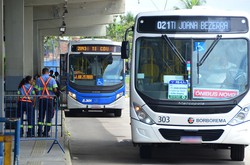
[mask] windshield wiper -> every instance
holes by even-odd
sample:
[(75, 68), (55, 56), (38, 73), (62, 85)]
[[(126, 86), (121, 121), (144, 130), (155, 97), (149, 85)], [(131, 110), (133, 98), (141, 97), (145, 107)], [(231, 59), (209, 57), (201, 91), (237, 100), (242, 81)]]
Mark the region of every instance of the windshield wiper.
[(182, 56), (175, 46), (172, 42), (167, 35), (162, 35), (163, 38), (167, 43), (173, 51), (175, 54), (179, 59), (182, 63), (186, 64), (186, 61)]
[(200, 60), (197, 64), (198, 67), (202, 65), (210, 54), (211, 52), (217, 44), (222, 37), (222, 35), (217, 35), (217, 37), (216, 38), (208, 49)]

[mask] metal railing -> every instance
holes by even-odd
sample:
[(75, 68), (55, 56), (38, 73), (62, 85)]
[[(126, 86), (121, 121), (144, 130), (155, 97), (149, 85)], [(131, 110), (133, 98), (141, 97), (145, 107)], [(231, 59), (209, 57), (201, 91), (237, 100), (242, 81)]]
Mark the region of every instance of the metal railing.
[[(20, 141), (43, 140), (53, 140), (52, 144), (48, 150), (48, 154), (54, 145), (54, 144), (58, 144), (64, 154), (64, 150), (59, 142), (58, 137), (58, 128), (60, 127), (62, 132), (62, 110), (59, 111), (59, 99), (55, 96), (44, 97), (36, 95), (29, 98), (23, 98), (23, 96), (11, 94), (5, 94), (4, 98), (5, 114), (5, 118), (20, 118)], [(5, 128), (4, 128), (6, 132), (11, 132), (15, 129), (15, 125), (11, 124), (6, 124)]]

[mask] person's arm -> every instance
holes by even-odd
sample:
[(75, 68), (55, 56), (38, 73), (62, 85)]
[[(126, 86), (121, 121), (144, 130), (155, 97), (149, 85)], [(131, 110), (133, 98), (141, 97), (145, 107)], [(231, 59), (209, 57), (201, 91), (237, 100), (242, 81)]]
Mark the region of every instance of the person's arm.
[(20, 93), (19, 88), (17, 92), (18, 96), (18, 102), (20, 99)]
[(57, 92), (57, 88), (53, 88), (53, 92), (56, 93)]
[(35, 87), (34, 89), (35, 93), (37, 96), (39, 92), (38, 91)]
[(37, 106), (36, 105), (36, 97), (35, 93), (36, 95), (35, 89), (35, 87), (33, 91), (32, 90), (33, 100), (33, 107)]
[(39, 87), (39, 78), (38, 80), (37, 78), (36, 83), (34, 86), (34, 90), (36, 95), (40, 94), (39, 93), (39, 89), (38, 91)]
[(54, 94), (56, 94), (58, 86), (54, 78), (52, 78), (52, 84), (53, 86), (52, 85), (53, 89)]

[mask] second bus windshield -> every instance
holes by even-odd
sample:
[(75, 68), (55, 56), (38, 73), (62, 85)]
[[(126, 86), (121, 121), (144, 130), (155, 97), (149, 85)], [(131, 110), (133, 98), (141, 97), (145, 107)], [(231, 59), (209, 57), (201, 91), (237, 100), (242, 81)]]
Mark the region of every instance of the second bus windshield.
[[(205, 53), (211, 46), (215, 39), (176, 39), (170, 38), (170, 42), (173, 44), (172, 46), (161, 37), (153, 38), (147, 38), (145, 37), (137, 39), (136, 46), (136, 80), (135, 84), (138, 91), (154, 99), (167, 100), (225, 100), (234, 98), (241, 94), (247, 90), (248, 77), (247, 68), (248, 59), (247, 57), (248, 51), (247, 40), (243, 39), (220, 39), (210, 53), (208, 53), (206, 58), (201, 65), (198, 65)], [(177, 49), (181, 57), (174, 50), (173, 45)]]
[(122, 82), (123, 82), (123, 68), (124, 66), (123, 61), (120, 56), (104, 55), (88, 55), (76, 54), (72, 54), (70, 55), (69, 56), (69, 64), (70, 78), (71, 82), (76, 83), (74, 84), (89, 86), (109, 86), (118, 84)]

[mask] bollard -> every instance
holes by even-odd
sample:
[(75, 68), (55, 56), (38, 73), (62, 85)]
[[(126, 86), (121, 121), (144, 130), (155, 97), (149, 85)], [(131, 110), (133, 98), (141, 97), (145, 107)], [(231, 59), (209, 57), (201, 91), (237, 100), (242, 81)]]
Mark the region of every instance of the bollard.
[(0, 141), (3, 142), (4, 142), (4, 165), (9, 165), (11, 164), (11, 160), (12, 146), (12, 136), (1, 135), (0, 137)]
[(3, 144), (4, 146), (3, 142), (0, 142), (0, 165), (4, 164), (3, 163), (3, 157), (4, 159), (3, 155), (4, 157), (3, 152), (4, 148)]
[(20, 119), (16, 118), (10, 118), (12, 119), (6, 118), (0, 118), (0, 122), (9, 123), (14, 123), (15, 125), (15, 132), (5, 132), (4, 135), (0, 135), (0, 155), (4, 156), (3, 161), (4, 165), (10, 165), (12, 161), (11, 162), (12, 154), (12, 143), (13, 135), (15, 139), (14, 148), (14, 156), (13, 165), (18, 165), (19, 163), (19, 159), (20, 141)]

